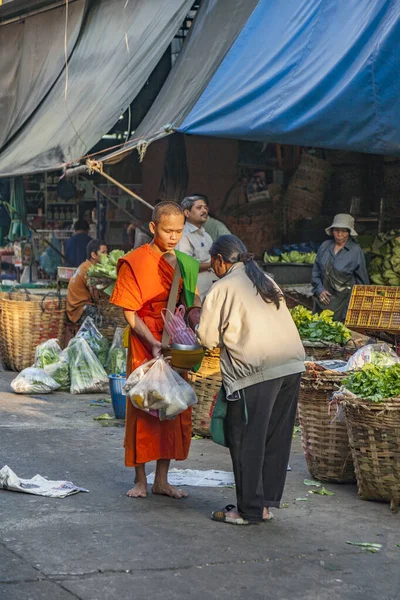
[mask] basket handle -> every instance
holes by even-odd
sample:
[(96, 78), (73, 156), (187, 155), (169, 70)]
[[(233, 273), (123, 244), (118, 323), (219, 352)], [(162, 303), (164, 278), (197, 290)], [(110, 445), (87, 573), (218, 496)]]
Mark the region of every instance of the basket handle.
[[(60, 294), (56, 292), (48, 292), (42, 299), (40, 305), (43, 313), (46, 312), (47, 307), (45, 305), (45, 301), (48, 299), (52, 299), (50, 298), (55, 297), (56, 301), (58, 300), (58, 308), (54, 300), (50, 305), (50, 309), (52, 309), (56, 308), (56, 310), (61, 310), (61, 294)], [(47, 311), (50, 312), (50, 310)]]
[(24, 292), (26, 296), (26, 301), (30, 301), (30, 295), (26, 288), (18, 288), (15, 286), (14, 286), (9, 290), (8, 295), (8, 296), (11, 301), (12, 297), (12, 294), (15, 293), (19, 293)]

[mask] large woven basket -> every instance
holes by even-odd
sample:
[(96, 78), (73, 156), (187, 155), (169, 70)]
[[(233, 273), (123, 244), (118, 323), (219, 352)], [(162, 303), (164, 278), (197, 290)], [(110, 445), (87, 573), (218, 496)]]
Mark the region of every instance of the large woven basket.
[(189, 373), (188, 380), (194, 388), (199, 402), (193, 406), (192, 417), (192, 426), (194, 434), (210, 437), (210, 427), (212, 406), (220, 390), (222, 383), (222, 379), (220, 369), (220, 349), (215, 349), (211, 351), (207, 351), (203, 359), (201, 367), (196, 373)]
[(314, 478), (323, 481), (331, 481), (341, 483), (351, 482), (355, 481), (354, 471), (346, 424), (335, 419), (335, 411), (330, 411), (330, 400), (333, 392), (339, 388), (343, 379), (347, 375), (330, 371), (315, 371), (311, 367), (302, 375), (298, 409), (298, 416), (301, 428), (303, 449), (309, 471)]
[(384, 402), (376, 403), (366, 400), (355, 398), (347, 398), (341, 402), (345, 412), (350, 444), (355, 468), (359, 496), (365, 500), (372, 500), (389, 501), (392, 511), (397, 512), (400, 502), (400, 398), (389, 399)]
[(125, 328), (127, 325), (122, 308), (114, 305), (110, 302), (110, 296), (105, 293), (102, 289), (98, 289), (94, 287), (91, 287), (91, 293), (97, 307), (99, 316), (98, 323), (98, 328), (103, 335), (109, 339), (112, 340), (117, 327)]
[(333, 343), (328, 343), (318, 342), (319, 346), (316, 346), (306, 340), (303, 340), (303, 345), (307, 356), (312, 356), (314, 361), (331, 360), (335, 359), (346, 361), (357, 351), (358, 347), (354, 339), (350, 339), (345, 345), (341, 345)]
[(56, 293), (40, 294), (30, 294), (26, 291), (17, 291), (8, 293), (0, 292), (0, 345), (3, 364), (7, 370), (20, 371), (33, 365), (36, 347), (41, 343), (51, 338), (56, 338), (63, 344), (66, 319), (66, 301)]

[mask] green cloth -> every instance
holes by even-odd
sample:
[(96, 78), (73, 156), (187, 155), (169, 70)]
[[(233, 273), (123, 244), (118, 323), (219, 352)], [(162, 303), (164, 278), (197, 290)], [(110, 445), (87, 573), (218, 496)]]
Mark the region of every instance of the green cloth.
[(193, 306), (194, 299), (196, 294), (197, 282), (200, 264), (197, 260), (182, 252), (176, 250), (175, 252), (180, 269), (183, 281), (183, 292), (186, 305), (187, 308)]
[(11, 208), (10, 212), (11, 222), (8, 237), (11, 242), (21, 238), (25, 238), (29, 236), (29, 229), (26, 223), (26, 213), (25, 194), (24, 181), (22, 175), (13, 179), (11, 185), (10, 204)]
[(211, 237), (214, 243), (221, 235), (227, 235), (231, 234), (231, 233), (224, 223), (212, 217), (209, 217), (204, 225), (205, 230)]

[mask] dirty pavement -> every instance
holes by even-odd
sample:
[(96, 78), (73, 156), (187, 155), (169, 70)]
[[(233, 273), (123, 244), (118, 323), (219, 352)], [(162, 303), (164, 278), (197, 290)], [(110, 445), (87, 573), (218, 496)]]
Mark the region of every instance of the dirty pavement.
[[(180, 501), (150, 495), (146, 500), (130, 500), (125, 494), (132, 483), (133, 471), (123, 466), (123, 428), (119, 422), (93, 418), (113, 411), (107, 402), (94, 402), (99, 396), (73, 396), (61, 393), (38, 397), (17, 396), (8, 390), (13, 373), (0, 372), (0, 468), (6, 464), (21, 477), (29, 478), (39, 473), (51, 479), (66, 479), (90, 490), (61, 500), (0, 490), (0, 598), (10, 600), (111, 600), (119, 598), (148, 598), (168, 600), (174, 598), (306, 600), (394, 600), (400, 596), (400, 515), (392, 515), (387, 504), (360, 501), (355, 486), (326, 484), (325, 488), (335, 495), (314, 495), (309, 491), (319, 489), (303, 483), (309, 478), (302, 452), (299, 431), (295, 435), (291, 460), (292, 471), (288, 474), (282, 509), (276, 510), (274, 522), (248, 527), (236, 527), (210, 521), (211, 511), (234, 501), (234, 489), (189, 487), (190, 498)], [(208, 440), (194, 439), (188, 461), (171, 465), (178, 468), (231, 470), (228, 452)], [(348, 544), (349, 541), (382, 545), (368, 548)]]

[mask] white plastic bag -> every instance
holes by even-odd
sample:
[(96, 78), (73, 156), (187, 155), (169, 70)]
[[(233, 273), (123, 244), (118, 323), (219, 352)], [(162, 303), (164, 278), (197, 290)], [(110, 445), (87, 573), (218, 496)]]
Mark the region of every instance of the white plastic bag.
[(35, 357), (34, 366), (43, 370), (46, 366), (57, 362), (62, 351), (58, 343), (58, 339), (53, 338), (44, 342), (37, 346), (35, 352)]
[(56, 362), (47, 365), (43, 367), (43, 370), (55, 380), (60, 386), (60, 391), (70, 391), (71, 382), (69, 360), (68, 352), (69, 351), (65, 350), (60, 353), (59, 358)]
[(68, 353), (70, 364), (71, 388), (71, 394), (77, 394), (101, 392), (105, 392), (108, 386), (108, 377), (102, 365), (84, 338), (80, 337), (75, 337), (70, 342), (68, 346)]
[(349, 371), (362, 368), (366, 363), (371, 363), (377, 366), (385, 367), (389, 367), (400, 362), (400, 359), (394, 351), (390, 347), (387, 343), (381, 342), (383, 343), (371, 344), (364, 346), (357, 351), (348, 361), (345, 369), (342, 370)]
[(114, 335), (113, 340), (108, 356), (106, 366), (106, 370), (107, 374), (116, 374), (121, 375), (126, 373), (127, 350), (123, 345), (123, 338), (124, 330), (121, 328), (116, 328)]
[(94, 321), (91, 317), (87, 317), (82, 324), (75, 338), (81, 338), (85, 339), (92, 350), (99, 360), (103, 367), (106, 365), (110, 346), (109, 340), (104, 336), (101, 333), (97, 328)]
[(160, 357), (142, 365), (131, 374), (124, 387), (124, 391), (129, 397), (136, 408), (147, 412), (158, 410), (160, 420), (172, 419), (197, 402), (197, 398), (193, 388), (167, 364), (163, 357)]
[(41, 394), (50, 393), (60, 388), (59, 384), (43, 370), (35, 367), (30, 367), (20, 372), (16, 378), (11, 383), (11, 387), (15, 393), (22, 394)]

